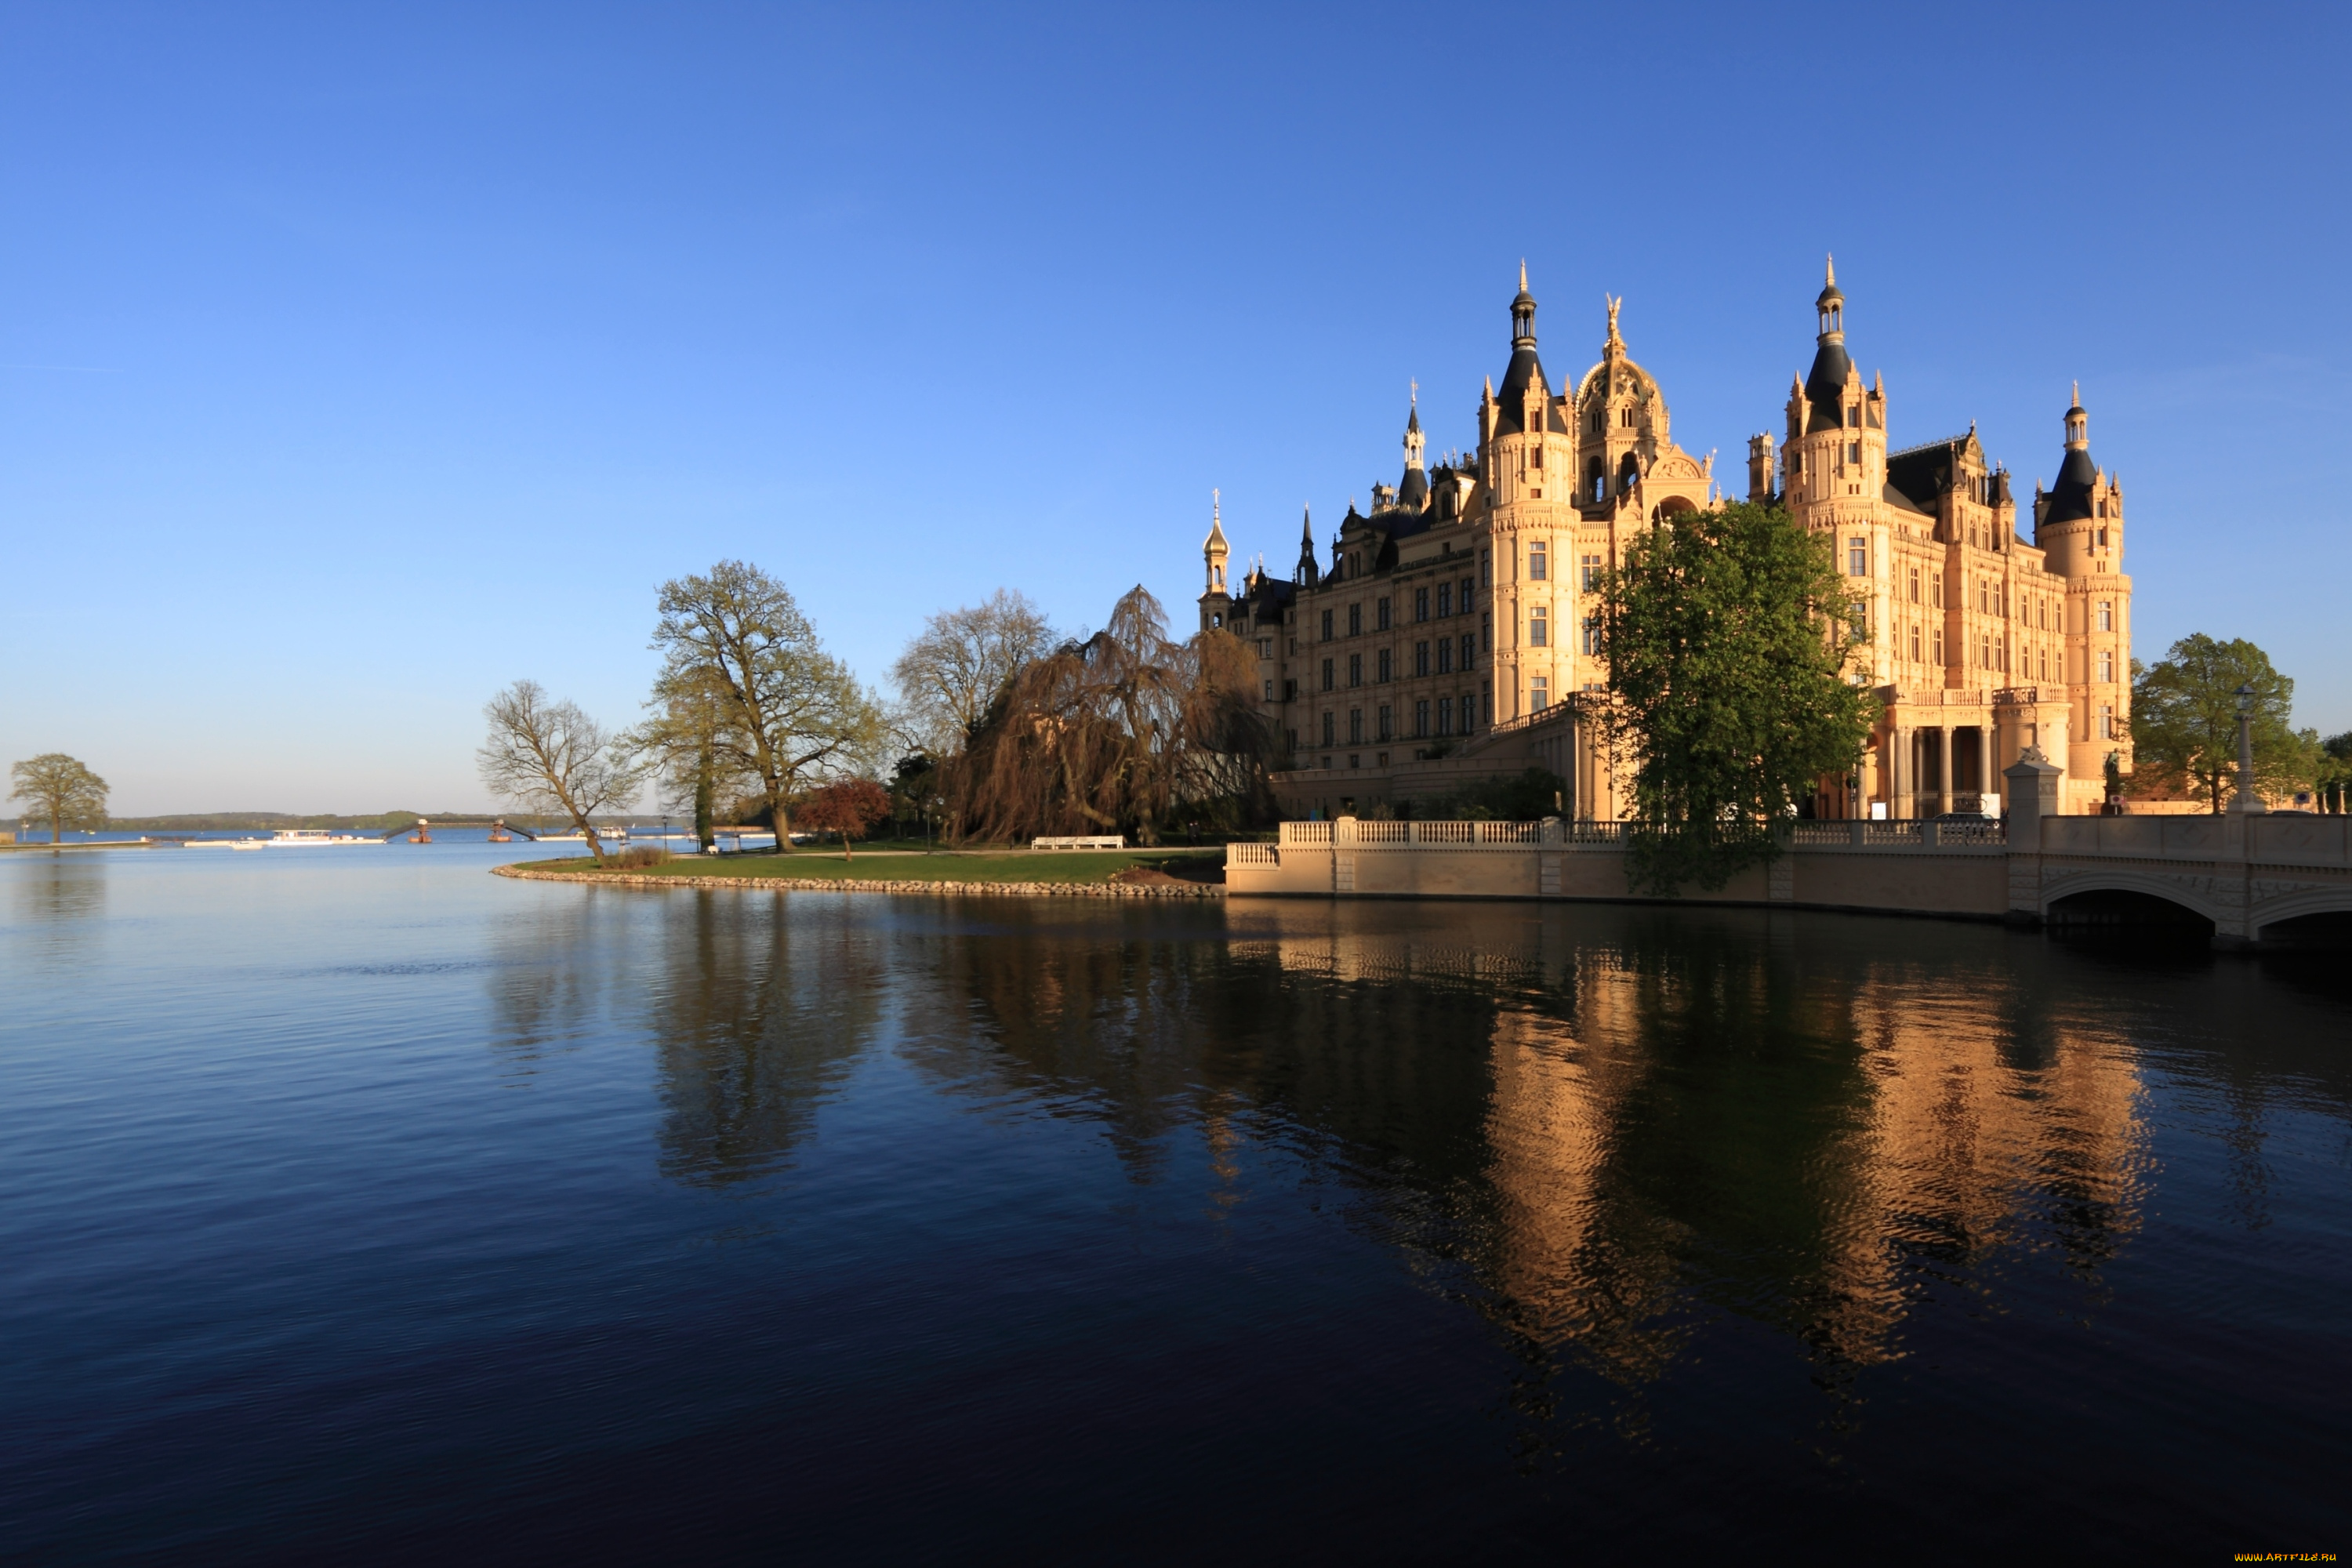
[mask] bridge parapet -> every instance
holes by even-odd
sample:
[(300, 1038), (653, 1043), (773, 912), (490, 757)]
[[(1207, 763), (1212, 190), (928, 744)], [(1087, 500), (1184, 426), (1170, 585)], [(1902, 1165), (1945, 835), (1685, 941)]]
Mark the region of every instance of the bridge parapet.
[[(2064, 817), (2036, 813), (2045, 795), (2039, 774), (2013, 775), (2010, 822), (1792, 822), (1778, 858), (1741, 872), (1719, 890), (1686, 889), (1677, 901), (1728, 902), (1993, 919), (2032, 926), (2082, 911), (2084, 895), (2126, 894), (2158, 898), (2211, 921), (2217, 946), (2257, 943), (2266, 928), (2309, 914), (2352, 913), (2352, 818), (2234, 816), (2213, 818)], [(1624, 822), (1370, 822), (1345, 818), (1283, 824), (1276, 844), (1234, 847), (1226, 867), (1229, 894), (1629, 900)]]

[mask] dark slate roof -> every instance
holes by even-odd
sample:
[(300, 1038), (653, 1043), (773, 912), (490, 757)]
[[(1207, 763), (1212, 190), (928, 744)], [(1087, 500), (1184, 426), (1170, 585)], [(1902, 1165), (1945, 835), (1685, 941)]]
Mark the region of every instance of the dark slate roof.
[(1429, 494), (1428, 478), (1424, 468), (1417, 465), (1406, 468), (1397, 490), (1399, 506), (1417, 510), (1426, 504)]
[(1887, 459), (1888, 491), (1899, 491), (1916, 510), (1930, 509), (1936, 498), (1953, 487), (1958, 468), (1960, 454), (1969, 438), (1963, 435), (1919, 445), (1890, 454)]
[(1805, 394), (1813, 412), (1807, 424), (1807, 433), (1838, 427), (1842, 425), (1841, 409), (1851, 370), (1850, 360), (1841, 342), (1822, 342), (1805, 384)]
[(2096, 481), (2096, 468), (2086, 449), (2069, 447), (2059, 468), (2057, 479), (2048, 495), (2047, 503), (2041, 521), (2044, 524), (2092, 517), (2092, 492)]
[(1884, 486), (1882, 499), (1887, 503), (1902, 510), (1925, 517), (1930, 517), (1934, 514), (1922, 506), (1916, 503), (1890, 481)]

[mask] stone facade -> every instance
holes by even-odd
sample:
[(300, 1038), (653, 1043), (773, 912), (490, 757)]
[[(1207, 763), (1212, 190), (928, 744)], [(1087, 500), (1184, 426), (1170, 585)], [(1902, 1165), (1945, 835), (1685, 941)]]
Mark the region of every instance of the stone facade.
[[(1661, 386), (1628, 353), (1612, 300), (1600, 358), (1574, 384), (1553, 388), (1537, 352), (1536, 310), (1522, 269), (1502, 387), (1488, 383), (1476, 405), (1476, 448), (1429, 463), (1415, 396), (1406, 422), (1401, 480), (1373, 486), (1369, 512), (1351, 506), (1321, 557), (1309, 517), (1287, 581), (1256, 566), (1233, 589), (1221, 514), (1205, 542), (1202, 627), (1224, 627), (1255, 647), (1265, 710), (1289, 744), (1291, 764), (1275, 781), (1286, 807), (1328, 814), (1439, 793), (1465, 780), (1543, 763), (1570, 781), (1570, 816), (1605, 819), (1620, 816), (1620, 782), (1585, 716), (1605, 690), (1607, 674), (1595, 650), (1595, 584), (1637, 532), (1679, 511), (1720, 504), (1712, 463), (1675, 446)], [(1845, 350), (1844, 301), (1832, 274), (1815, 302), (1818, 328), (1812, 370), (1791, 386), (1784, 442), (1759, 434), (1748, 445), (1749, 499), (1782, 500), (1807, 528), (1827, 534), (1865, 603), (1870, 638), (1855, 673), (1881, 693), (1884, 710), (1855, 776), (1822, 781), (1815, 815), (1906, 818), (1998, 807), (1998, 774), (2031, 747), (2063, 762), (2065, 810), (2096, 809), (2108, 755), (2127, 773), (2130, 582), (2123, 573), (2122, 487), (2091, 461), (2080, 398), (2067, 412), (2058, 482), (2033, 500), (2033, 541), (2021, 538), (2007, 470), (1990, 464), (1974, 432), (1890, 451), (1884, 377), (1865, 384)]]

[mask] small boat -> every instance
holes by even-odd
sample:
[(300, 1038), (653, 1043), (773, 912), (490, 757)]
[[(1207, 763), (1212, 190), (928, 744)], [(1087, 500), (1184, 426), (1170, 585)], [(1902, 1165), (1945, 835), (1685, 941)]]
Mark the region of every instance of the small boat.
[(239, 839), (230, 843), (227, 847), (238, 851), (257, 851), (266, 847), (267, 841), (253, 839)]
[(383, 838), (348, 834), (337, 834), (322, 829), (278, 830), (270, 840), (257, 842), (276, 847), (358, 845), (382, 845)]

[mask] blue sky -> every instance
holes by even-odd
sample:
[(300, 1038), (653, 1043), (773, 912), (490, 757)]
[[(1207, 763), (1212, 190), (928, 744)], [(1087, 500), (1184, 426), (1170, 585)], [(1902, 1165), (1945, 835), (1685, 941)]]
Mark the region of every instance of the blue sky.
[(483, 699), (525, 674), (618, 722), (636, 716), (659, 581), (740, 555), (785, 578), (830, 644), (875, 682), (926, 613), (1012, 585), (1078, 628), (1139, 580), (1189, 622), (1213, 486), (1235, 547), (1288, 569), (1305, 501), (1328, 526), (1396, 468), (1408, 381), (1418, 378), (1433, 447), (1469, 445), (1479, 384), (1507, 358), (1507, 300), (1525, 257), (1555, 383), (1595, 357), (1604, 291), (1622, 294), (1630, 348), (1663, 382), (1678, 440), (1735, 476), (1808, 358), (1822, 252), (1836, 252), (1855, 359), (1885, 377), (1898, 446), (1977, 426), (2024, 489), (2054, 472), (2069, 384), (2081, 379), (2096, 458), (2126, 483), (2141, 657), (2193, 630), (2257, 639), (2298, 682), (2299, 722), (2352, 728), (2343, 600), (2352, 353), (2343, 7), (1696, 7), (1068, 9), (3, 5), (0, 23), (0, 556), (13, 582), (0, 631), (0, 751), (70, 751), (110, 777), (118, 810), (470, 808)]

